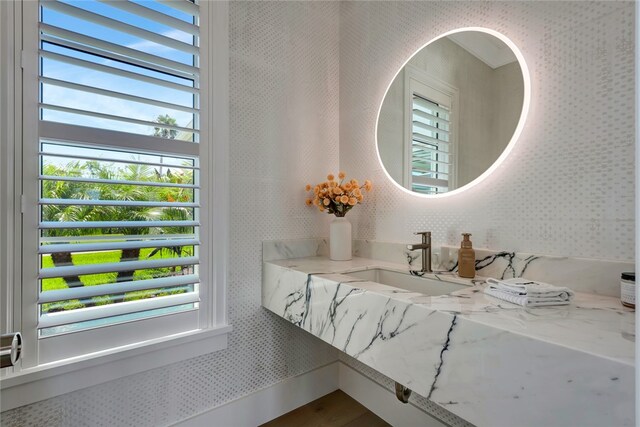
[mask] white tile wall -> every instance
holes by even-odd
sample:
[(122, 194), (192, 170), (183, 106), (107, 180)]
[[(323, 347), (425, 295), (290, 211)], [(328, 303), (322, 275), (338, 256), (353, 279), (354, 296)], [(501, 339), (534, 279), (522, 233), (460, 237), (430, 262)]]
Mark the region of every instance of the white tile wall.
[[(434, 245), (459, 245), (461, 231), (472, 232), (475, 247), (556, 255), (634, 261), (634, 23), (633, 2), (536, 2), (341, 2), (340, 46), (340, 168), (361, 179), (372, 178), (375, 189), (368, 201), (350, 214), (356, 238), (382, 241), (405, 242), (416, 241), (415, 231), (433, 231)], [(377, 111), (385, 90), (402, 63), (427, 41), (445, 31), (466, 26), (482, 26), (500, 31), (513, 40), (523, 52), (532, 76), (532, 97), (530, 114), (520, 140), (510, 156), (494, 174), (469, 192), (437, 200), (420, 198), (406, 194), (387, 181), (376, 157), (374, 135)], [(391, 390), (394, 382), (341, 353), (340, 359)], [(453, 424), (461, 422), (420, 396), (412, 396), (414, 404)]]
[[(340, 64), (340, 167), (358, 178), (373, 178), (376, 189), (372, 200), (355, 210), (351, 218), (357, 223), (355, 235), (359, 238), (383, 241), (414, 241), (413, 231), (432, 230), (435, 244), (459, 245), (461, 231), (472, 232), (475, 246), (547, 254), (630, 261), (634, 258), (634, 8), (631, 2), (342, 2), (341, 7)], [(522, 50), (532, 75), (532, 97), (530, 114), (520, 140), (511, 155), (493, 175), (469, 192), (438, 200), (423, 199), (403, 193), (390, 184), (380, 169), (373, 145), (377, 109), (387, 86), (402, 63), (421, 45), (442, 32), (465, 26), (481, 26), (496, 29), (511, 38)]]
[[(336, 359), (336, 352), (304, 332), (283, 323), (260, 308), (261, 240), (311, 237), (327, 234), (327, 216), (309, 212), (302, 203), (302, 183), (322, 179), (328, 170), (337, 170), (338, 160), (351, 176), (373, 179), (376, 189), (367, 203), (350, 213), (358, 238), (394, 241), (412, 241), (411, 231), (432, 229), (436, 244), (457, 244), (460, 231), (473, 231), (476, 246), (552, 254), (627, 260), (633, 259), (633, 135), (633, 47), (634, 19), (632, 2), (535, 2), (312, 2), (232, 2), (230, 10), (231, 44), (231, 255), (229, 297), (231, 322), (235, 327), (227, 350), (51, 399), (1, 414), (3, 426), (164, 425), (241, 396)], [(487, 26), (503, 32), (520, 46), (532, 72), (533, 96), (531, 112), (520, 142), (500, 169), (471, 193), (440, 200), (423, 200), (406, 195), (385, 181), (372, 146), (377, 106), (397, 68), (418, 46), (444, 30), (470, 25)], [(415, 402), (429, 410), (429, 403), (417, 397)]]
[(309, 334), (284, 322), (261, 307), (261, 240), (313, 237), (326, 233), (327, 219), (311, 212), (304, 204), (304, 184), (309, 180), (321, 180), (329, 169), (338, 170), (338, 66), (339, 52), (338, 37), (339, 3), (292, 3), (232, 2), (230, 6), (230, 70), (231, 200), (229, 316), (234, 328), (226, 350), (58, 397), (3, 413), (1, 426), (149, 426), (166, 425), (258, 390), (337, 359), (336, 351)]

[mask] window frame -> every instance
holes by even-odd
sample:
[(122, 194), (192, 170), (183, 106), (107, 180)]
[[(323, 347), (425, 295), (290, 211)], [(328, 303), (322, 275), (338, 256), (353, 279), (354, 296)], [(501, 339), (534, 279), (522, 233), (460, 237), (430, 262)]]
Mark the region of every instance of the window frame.
[[(228, 175), (229, 130), (228, 78), (229, 60), (228, 27), (228, 2), (200, 2), (201, 43), (200, 55), (205, 71), (201, 80), (201, 99), (207, 99), (201, 106), (201, 134), (210, 142), (200, 149), (201, 180), (210, 184), (200, 190), (201, 203), (208, 212), (202, 219), (201, 241), (208, 263), (201, 265), (199, 329), (179, 332), (140, 342), (120, 342), (109, 348), (93, 351), (44, 364), (38, 364), (36, 351), (37, 337), (33, 289), (23, 289), (21, 283), (32, 284), (33, 278), (23, 277), (23, 262), (35, 246), (22, 241), (23, 233), (37, 221), (37, 201), (23, 189), (28, 180), (33, 188), (37, 179), (27, 167), (24, 172), (28, 177), (14, 175), (24, 160), (33, 156), (38, 144), (27, 144), (22, 141), (38, 141), (38, 16), (39, 2), (19, 0), (15, 2), (3, 2), (0, 17), (4, 28), (0, 64), (3, 68), (2, 89), (8, 89), (7, 96), (0, 105), (1, 123), (5, 124), (0, 151), (9, 155), (0, 174), (0, 191), (8, 196), (7, 209), (2, 210), (0, 236), (4, 243), (0, 255), (0, 266), (7, 267), (1, 286), (4, 315), (1, 319), (2, 333), (21, 331), (24, 339), (24, 360), (18, 367), (5, 369), (0, 375), (2, 382), (2, 411), (96, 384), (225, 348), (231, 327), (227, 322), (226, 284), (227, 280), (229, 204)], [(94, 330), (98, 332), (114, 327), (130, 325), (127, 323)], [(151, 323), (162, 323), (162, 318), (150, 318)], [(216, 204), (209, 203), (215, 196)]]
[[(414, 66), (406, 66), (404, 76), (404, 86), (405, 124), (404, 128), (405, 136), (403, 145), (404, 149), (405, 174), (403, 178), (403, 186), (411, 191), (412, 187), (412, 163), (413, 157), (412, 153), (413, 131), (413, 98), (414, 92), (423, 98), (433, 99), (437, 102), (445, 97), (449, 102), (451, 115), (450, 128), (449, 155), (451, 162), (448, 181), (449, 185), (448, 192), (457, 189), (458, 153), (458, 118), (460, 113), (459, 96), (459, 90), (448, 83), (437, 78)], [(422, 94), (425, 89), (431, 93)]]

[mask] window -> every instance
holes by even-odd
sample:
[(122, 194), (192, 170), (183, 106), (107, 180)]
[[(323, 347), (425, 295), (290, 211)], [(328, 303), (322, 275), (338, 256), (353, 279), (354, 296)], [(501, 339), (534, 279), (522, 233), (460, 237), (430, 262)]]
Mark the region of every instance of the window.
[[(16, 186), (22, 200), (20, 249), (22, 266), (15, 290), (5, 294), (17, 295), (10, 328), (21, 331), (24, 339), (22, 373), (34, 368), (102, 355), (214, 329), (227, 333), (224, 295), (227, 231), (226, 129), (227, 125), (227, 4), (180, 0), (95, 1), (91, 0), (42, 0), (22, 3), (23, 62), (22, 67), (22, 136), (16, 144), (21, 152), (22, 176)], [(208, 202), (213, 194), (224, 203), (214, 206)]]
[(405, 177), (406, 187), (413, 191), (425, 194), (440, 194), (454, 189), (456, 184), (455, 143), (456, 138), (454, 122), (457, 91), (445, 83), (440, 82), (421, 71), (408, 67), (406, 83), (408, 92), (406, 98), (407, 108), (408, 128), (405, 150), (406, 161), (410, 166)]

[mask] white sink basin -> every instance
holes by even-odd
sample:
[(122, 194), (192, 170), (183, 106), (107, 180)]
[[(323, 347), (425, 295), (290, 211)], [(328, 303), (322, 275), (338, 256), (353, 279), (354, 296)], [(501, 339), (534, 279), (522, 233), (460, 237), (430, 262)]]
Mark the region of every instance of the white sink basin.
[(368, 281), (379, 283), (413, 292), (421, 293), (430, 296), (436, 296), (448, 294), (455, 291), (467, 288), (465, 285), (442, 281), (416, 276), (406, 273), (382, 269), (370, 269), (346, 273), (347, 275)]

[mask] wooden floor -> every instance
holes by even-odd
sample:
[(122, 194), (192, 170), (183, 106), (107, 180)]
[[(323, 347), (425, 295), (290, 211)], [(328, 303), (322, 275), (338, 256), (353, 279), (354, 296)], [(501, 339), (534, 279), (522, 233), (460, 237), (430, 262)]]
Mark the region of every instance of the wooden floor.
[(294, 410), (282, 416), (263, 425), (262, 427), (323, 427), (327, 426), (336, 427), (385, 427), (390, 425), (339, 389), (310, 403)]

